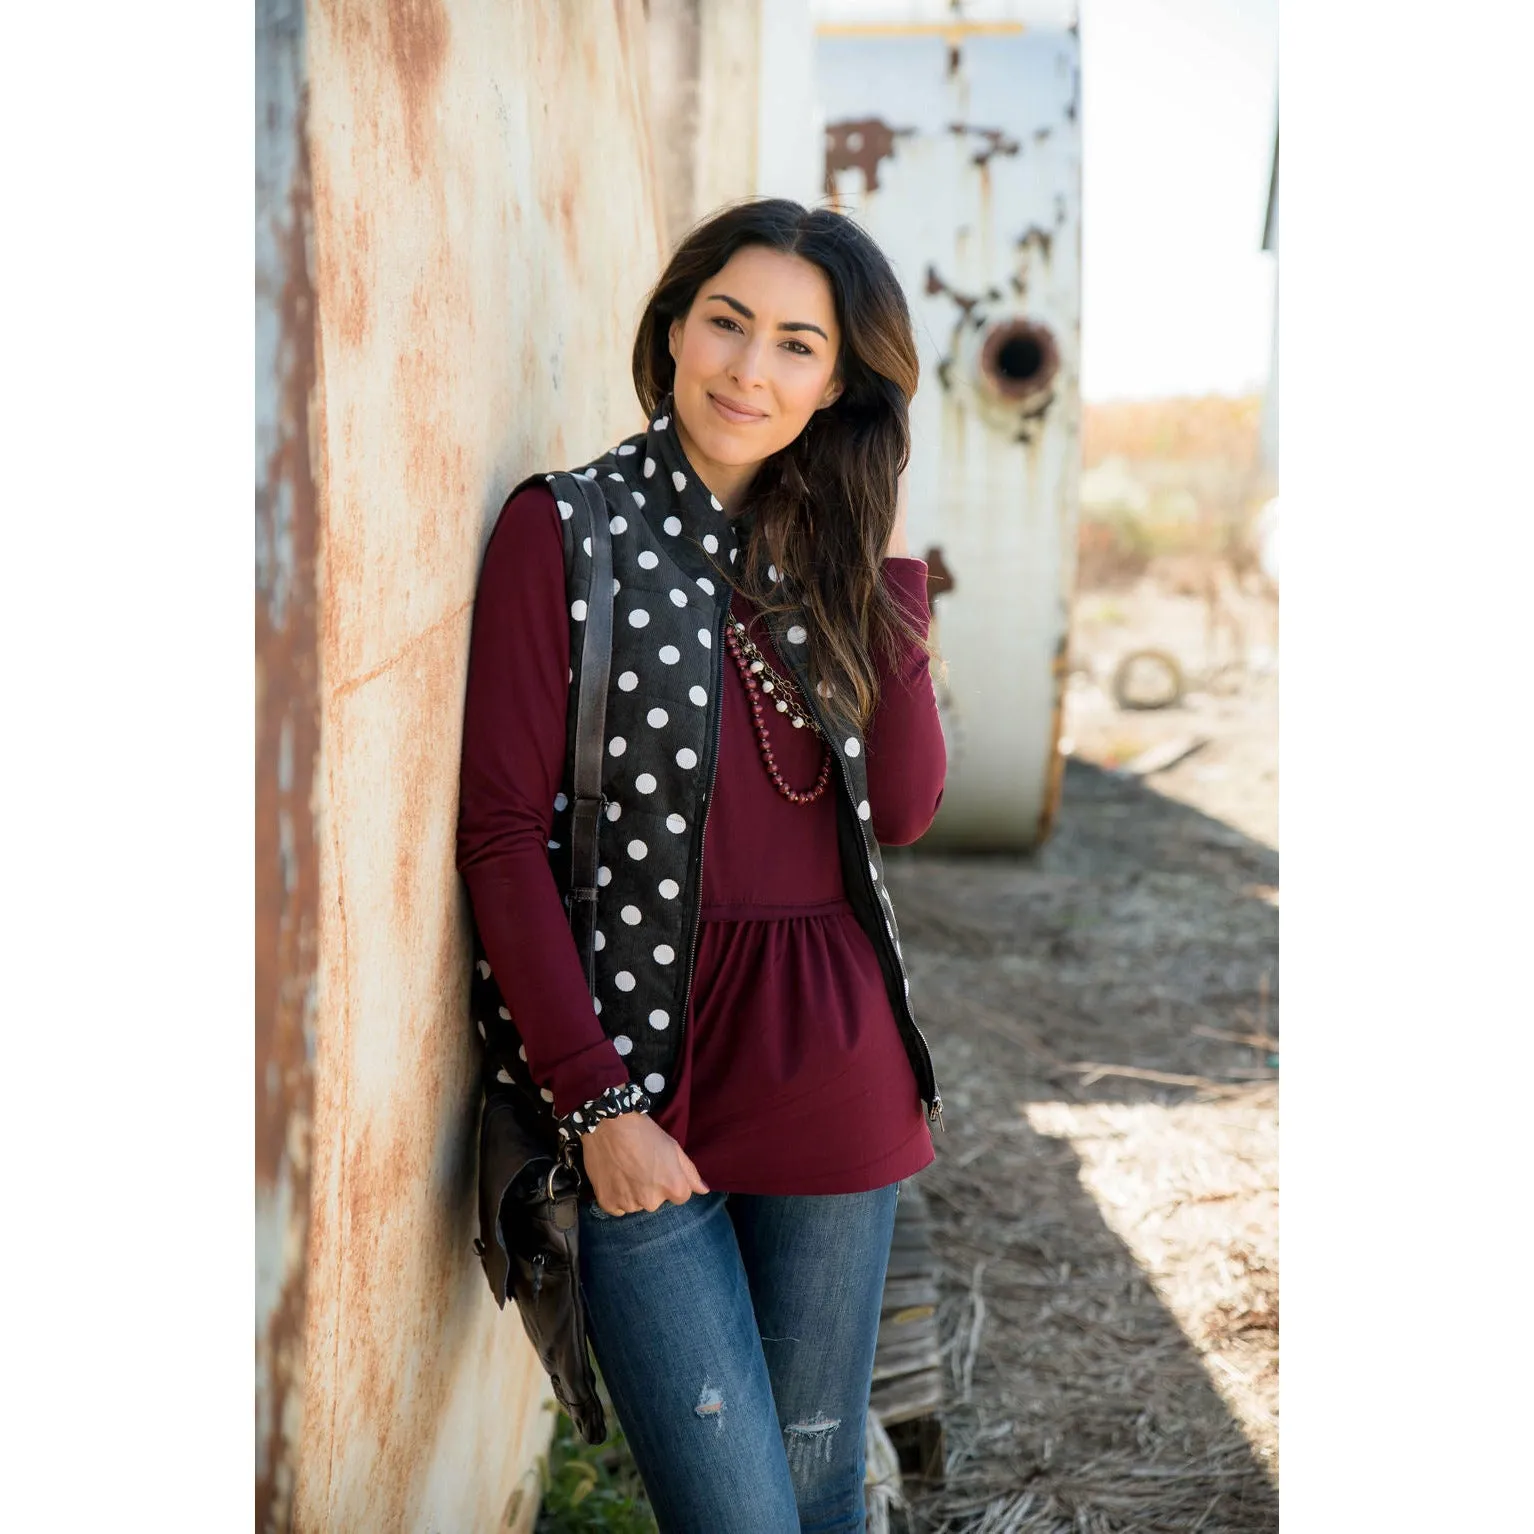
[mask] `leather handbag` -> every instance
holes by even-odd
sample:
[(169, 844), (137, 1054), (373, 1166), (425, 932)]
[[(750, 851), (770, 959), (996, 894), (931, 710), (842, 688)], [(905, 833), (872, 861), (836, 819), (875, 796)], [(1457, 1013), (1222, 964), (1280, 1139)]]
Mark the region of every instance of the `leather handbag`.
[[(582, 1177), (573, 1145), (561, 1153), (549, 1110), (516, 1088), (485, 1097), (480, 1126), (480, 1236), (474, 1244), (497, 1302), (503, 1308), (509, 1291), (559, 1402), (586, 1443), (600, 1443), (608, 1432), (589, 1351), (579, 1267), (579, 1197)], [(573, 762), (573, 815), (569, 920), (590, 988), (594, 989), (598, 858), (597, 831), (604, 804), (601, 791), (602, 747), (612, 646), (613, 590), (608, 521), (600, 491), (583, 477), (562, 475), (591, 506), (592, 542)]]

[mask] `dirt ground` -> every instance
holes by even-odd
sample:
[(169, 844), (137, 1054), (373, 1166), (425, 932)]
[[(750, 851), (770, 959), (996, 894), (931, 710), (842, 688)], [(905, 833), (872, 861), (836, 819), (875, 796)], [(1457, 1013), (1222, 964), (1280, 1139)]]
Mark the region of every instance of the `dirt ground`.
[[(1277, 953), (1278, 941), (1276, 609), (1258, 599), (1233, 603), (1211, 638), (1204, 601), (1146, 579), (1130, 591), (1083, 593), (1077, 607), (1065, 728), (1070, 754), (1054, 838), (1035, 857), (892, 854), (889, 870), (914, 990), (944, 1088), (947, 1132), (937, 1135), (938, 1161), (920, 1180), (932, 1213), (942, 1280), (939, 1324), (949, 1367), (945, 1482), (938, 1488), (907, 1484), (909, 1529), (991, 1534), (1107, 1534), (1119, 1531), (1265, 1531), (1277, 1528)], [(1120, 710), (1108, 689), (1122, 655), (1153, 644), (1177, 656), (1191, 689), (1179, 707), (1147, 712)], [(1191, 752), (1159, 772), (1146, 752), (1161, 746)]]

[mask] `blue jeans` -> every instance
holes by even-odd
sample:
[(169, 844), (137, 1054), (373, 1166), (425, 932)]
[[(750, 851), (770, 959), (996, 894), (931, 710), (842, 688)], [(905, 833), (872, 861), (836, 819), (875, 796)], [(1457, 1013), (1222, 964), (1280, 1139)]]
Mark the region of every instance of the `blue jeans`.
[(684, 1204), (614, 1217), (587, 1203), (581, 1209), (580, 1258), (593, 1349), (663, 1534), (784, 1534), (864, 1530), (865, 1429), (882, 1294), (891, 1243), (898, 1184), (865, 1193), (815, 1196), (694, 1195)]

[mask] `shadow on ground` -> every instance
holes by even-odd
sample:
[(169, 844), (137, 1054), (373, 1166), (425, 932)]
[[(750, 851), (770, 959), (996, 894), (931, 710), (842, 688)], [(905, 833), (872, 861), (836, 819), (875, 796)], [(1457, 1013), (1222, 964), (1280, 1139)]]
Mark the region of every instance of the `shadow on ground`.
[(889, 876), (920, 1019), (932, 1045), (948, 1111), (935, 1165), (923, 1174), (942, 1271), (940, 1323), (949, 1370), (947, 1479), (917, 1497), (911, 1528), (1001, 1534), (1096, 1534), (1135, 1530), (1265, 1531), (1276, 1529), (1276, 1223), (1277, 853), (1136, 780), (1071, 761), (1056, 835), (1036, 857), (906, 854), (889, 858)]

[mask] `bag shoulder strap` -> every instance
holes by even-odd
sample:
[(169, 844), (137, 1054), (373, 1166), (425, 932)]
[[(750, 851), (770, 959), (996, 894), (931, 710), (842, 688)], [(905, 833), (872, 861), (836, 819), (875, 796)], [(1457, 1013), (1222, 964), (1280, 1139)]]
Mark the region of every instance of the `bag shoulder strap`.
[(588, 508), (591, 527), (590, 576), (585, 597), (586, 607), (582, 639), (580, 684), (574, 731), (570, 925), (587, 979), (588, 990), (595, 991), (595, 947), (599, 822), (607, 804), (601, 792), (602, 757), (612, 649), (614, 601), (610, 536), (606, 504), (600, 489), (583, 476), (564, 474), (555, 478), (569, 481)]

